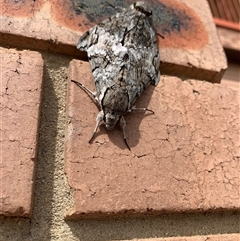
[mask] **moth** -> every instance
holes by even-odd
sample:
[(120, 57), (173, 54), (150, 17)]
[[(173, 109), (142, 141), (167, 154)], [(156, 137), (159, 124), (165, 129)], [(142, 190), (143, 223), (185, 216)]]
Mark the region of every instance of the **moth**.
[(96, 121), (96, 125), (89, 143), (91, 143), (101, 122), (104, 122), (107, 130), (113, 130), (117, 122), (120, 122), (122, 129), (124, 141), (130, 151), (126, 136), (126, 122), (124, 118), (124, 113), (135, 111), (152, 111), (146, 108), (137, 108), (134, 104), (135, 102), (150, 83), (156, 86), (158, 84), (160, 76), (160, 59), (157, 42), (156, 34), (153, 27), (152, 20), (152, 12), (144, 2), (136, 2), (127, 9), (122, 9), (122, 11), (93, 27), (81, 36), (77, 44), (77, 48), (81, 51), (86, 51), (88, 56), (92, 71), (96, 89), (95, 93), (80, 83), (73, 80), (76, 84), (92, 96), (100, 111), (97, 116)]

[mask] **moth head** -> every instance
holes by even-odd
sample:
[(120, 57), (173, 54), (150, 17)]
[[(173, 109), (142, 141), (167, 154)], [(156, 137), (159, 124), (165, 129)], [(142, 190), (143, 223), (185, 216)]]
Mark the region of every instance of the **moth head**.
[(104, 118), (105, 126), (107, 130), (113, 130), (120, 117), (121, 116), (115, 113), (107, 112), (106, 114), (105, 112)]

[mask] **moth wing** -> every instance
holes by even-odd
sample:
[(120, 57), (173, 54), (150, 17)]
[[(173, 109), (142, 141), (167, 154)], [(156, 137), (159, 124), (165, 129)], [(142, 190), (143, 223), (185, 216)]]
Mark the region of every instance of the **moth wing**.
[(137, 99), (145, 88), (150, 84), (157, 85), (159, 81), (159, 71), (160, 61), (155, 31), (153, 29), (151, 20), (143, 14), (136, 14), (131, 10), (124, 10), (124, 11), (113, 16), (103, 21), (92, 28), (80, 37), (77, 46), (78, 50), (87, 51), (88, 56), (91, 66), (97, 91), (99, 96), (108, 88), (114, 85), (114, 84), (118, 79), (119, 72), (123, 72), (125, 77), (123, 79), (128, 90), (131, 104)]
[(88, 45), (89, 39), (90, 31), (88, 31), (84, 33), (80, 38), (77, 44), (77, 49), (81, 50), (82, 51), (87, 51), (88, 46), (89, 44)]
[[(145, 61), (147, 61), (146, 66), (146, 72), (147, 70), (150, 77), (151, 75), (151, 81), (150, 79), (151, 84), (155, 85), (155, 86), (159, 83), (160, 79), (160, 57), (158, 49), (155, 50), (157, 51), (152, 51), (150, 55), (149, 53), (148, 55), (148, 59)], [(153, 46), (152, 50), (155, 48)]]
[(87, 51), (88, 48), (93, 44), (97, 43), (98, 39), (97, 28), (95, 27), (99, 27), (103, 29), (111, 35), (115, 37), (118, 42), (121, 42), (124, 37), (124, 33), (127, 27), (127, 23), (125, 19), (125, 11), (121, 12), (123, 13), (118, 13), (109, 18), (104, 20), (97, 25), (93, 27), (83, 34), (80, 38), (77, 44), (77, 49), (78, 49), (82, 51)]
[(79, 40), (77, 44), (77, 49), (81, 50), (82, 51), (87, 51), (92, 45), (97, 43), (98, 41), (99, 36), (98, 35), (96, 32), (97, 26), (95, 26), (89, 30), (82, 35)]

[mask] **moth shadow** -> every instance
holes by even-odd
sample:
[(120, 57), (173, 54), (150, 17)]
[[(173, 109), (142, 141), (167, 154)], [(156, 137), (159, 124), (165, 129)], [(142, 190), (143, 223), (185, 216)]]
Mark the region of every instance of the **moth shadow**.
[[(140, 129), (140, 125), (143, 119), (153, 115), (155, 114), (149, 111), (131, 111), (133, 112), (126, 113), (124, 116), (126, 123), (126, 134), (127, 142), (130, 148), (134, 147), (138, 144), (141, 137), (141, 132), (144, 131)], [(140, 97), (137, 100), (134, 104), (137, 108), (146, 108), (152, 110), (154, 113), (154, 109), (152, 109), (149, 105), (150, 102), (155, 88), (155, 86), (151, 85), (149, 85), (146, 90), (144, 90)], [(124, 141), (122, 128), (120, 127), (120, 123), (118, 123), (113, 131), (108, 131), (108, 136), (111, 142), (118, 146), (118, 147), (122, 149), (126, 149), (127, 147)], [(100, 135), (105, 128), (103, 124), (100, 127), (100, 133), (97, 133)], [(145, 124), (143, 128), (146, 128)]]

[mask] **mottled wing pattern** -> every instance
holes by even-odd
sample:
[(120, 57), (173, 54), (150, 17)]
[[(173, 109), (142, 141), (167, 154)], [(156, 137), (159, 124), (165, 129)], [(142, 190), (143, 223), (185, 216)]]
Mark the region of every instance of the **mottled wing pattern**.
[(120, 82), (120, 86), (122, 85), (126, 88), (129, 102), (127, 108), (130, 109), (135, 101), (150, 82), (156, 86), (159, 81), (159, 69), (160, 61), (155, 32), (152, 25), (152, 21), (150, 16), (150, 11), (146, 12), (145, 5), (142, 11), (141, 6), (137, 8), (131, 5), (131, 7), (117, 14), (95, 26), (92, 28), (81, 37), (76, 47), (81, 50), (87, 51), (89, 60), (91, 65), (99, 100), (103, 98), (107, 88), (111, 87)]

